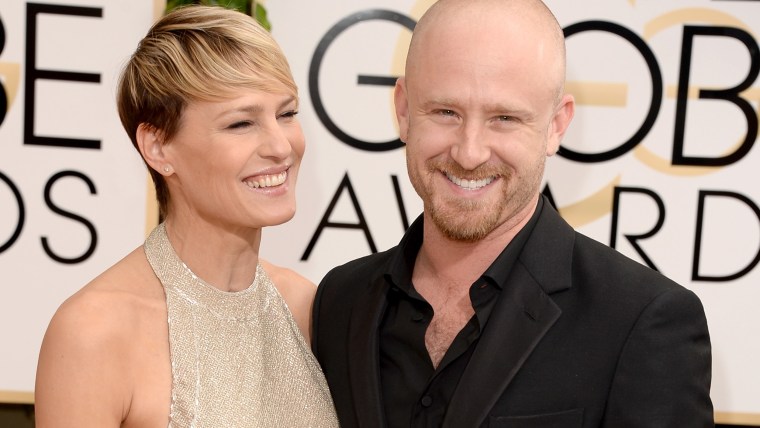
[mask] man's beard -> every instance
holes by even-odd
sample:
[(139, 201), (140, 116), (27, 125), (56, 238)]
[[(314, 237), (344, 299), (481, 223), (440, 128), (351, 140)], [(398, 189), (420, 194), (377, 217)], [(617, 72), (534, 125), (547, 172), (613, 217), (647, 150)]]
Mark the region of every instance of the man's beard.
[(433, 222), (445, 237), (453, 241), (468, 242), (477, 242), (483, 240), (490, 232), (496, 228), (500, 220), (504, 205), (496, 207), (488, 207), (488, 204), (478, 201), (462, 200), (464, 201), (448, 201), (446, 208), (440, 209), (434, 204), (430, 204), (427, 209)]
[(539, 169), (529, 177), (518, 177), (506, 166), (483, 165), (474, 170), (465, 170), (455, 163), (431, 160), (425, 163), (425, 174), (429, 176), (443, 172), (462, 179), (480, 180), (492, 177), (498, 179), (487, 186), (500, 185), (498, 198), (490, 197), (485, 200), (460, 198), (445, 194), (435, 194), (432, 189), (427, 187), (429, 182), (424, 182), (418, 174), (409, 174), (414, 186), (423, 200), (425, 210), (439, 231), (448, 239), (461, 242), (477, 242), (482, 240), (526, 205), (538, 189), (543, 172), (543, 161), (534, 167)]

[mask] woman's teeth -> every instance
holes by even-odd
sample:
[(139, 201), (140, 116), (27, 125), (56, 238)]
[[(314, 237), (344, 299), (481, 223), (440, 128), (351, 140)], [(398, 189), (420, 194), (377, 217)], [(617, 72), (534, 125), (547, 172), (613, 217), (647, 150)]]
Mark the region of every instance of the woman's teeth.
[(282, 184), (286, 181), (287, 177), (287, 171), (284, 171), (278, 174), (262, 176), (254, 180), (246, 180), (245, 183), (248, 187), (253, 188), (262, 188), (278, 186)]

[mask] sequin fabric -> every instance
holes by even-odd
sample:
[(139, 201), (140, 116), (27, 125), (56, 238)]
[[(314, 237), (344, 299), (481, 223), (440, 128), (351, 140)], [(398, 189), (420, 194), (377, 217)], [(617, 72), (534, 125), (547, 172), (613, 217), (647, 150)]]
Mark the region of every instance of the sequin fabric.
[(223, 292), (206, 283), (191, 272), (175, 253), (161, 224), (155, 228), (145, 242), (145, 250), (148, 260), (164, 287), (168, 312), (170, 349), (173, 380), (169, 427), (180, 428), (265, 427), (338, 427), (337, 418), (324, 376), (284, 301), (261, 266), (257, 266), (255, 280), (248, 289), (238, 292)]

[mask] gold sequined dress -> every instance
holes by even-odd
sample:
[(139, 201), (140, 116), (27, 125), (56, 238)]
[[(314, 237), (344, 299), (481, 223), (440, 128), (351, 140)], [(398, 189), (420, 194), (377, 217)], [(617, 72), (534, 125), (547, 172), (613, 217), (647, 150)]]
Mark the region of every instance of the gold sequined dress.
[(248, 289), (238, 292), (223, 292), (206, 283), (191, 272), (175, 253), (167, 237), (164, 225), (160, 223), (148, 237), (144, 247), (149, 262), (165, 290), (168, 313), (170, 350), (173, 380), (169, 427), (181, 428), (314, 427), (338, 427), (337, 418), (324, 376), (284, 301), (261, 266), (257, 266), (255, 279)]

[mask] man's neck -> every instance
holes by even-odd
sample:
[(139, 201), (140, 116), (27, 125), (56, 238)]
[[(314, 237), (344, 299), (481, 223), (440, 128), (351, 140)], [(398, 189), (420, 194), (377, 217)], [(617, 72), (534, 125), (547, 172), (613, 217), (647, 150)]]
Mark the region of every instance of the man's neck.
[(425, 213), (423, 236), (423, 242), (416, 259), (413, 277), (425, 277), (433, 275), (450, 283), (457, 284), (461, 283), (463, 287), (469, 287), (493, 262), (512, 240), (527, 224), (535, 211), (537, 202), (537, 197), (513, 220), (507, 220), (496, 228), (483, 239), (473, 242), (455, 241), (446, 236), (438, 229), (433, 221)]

